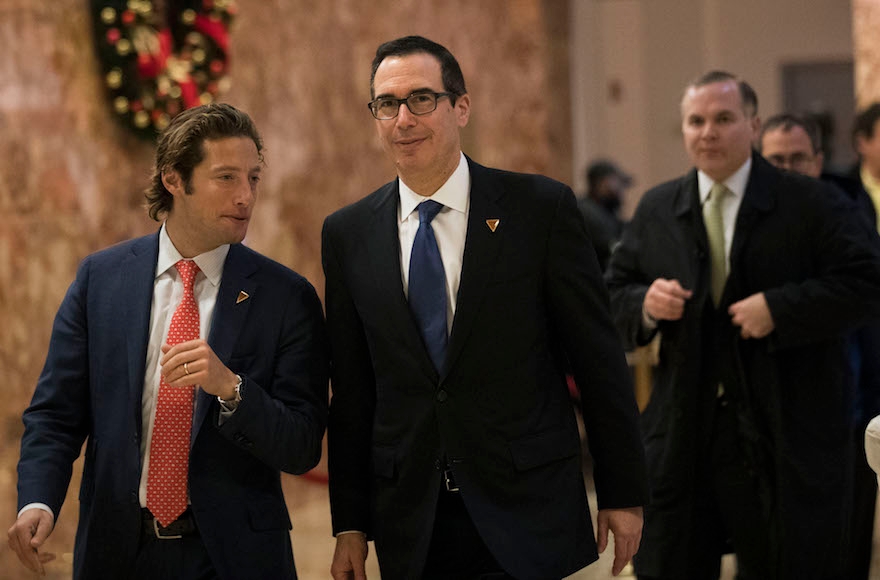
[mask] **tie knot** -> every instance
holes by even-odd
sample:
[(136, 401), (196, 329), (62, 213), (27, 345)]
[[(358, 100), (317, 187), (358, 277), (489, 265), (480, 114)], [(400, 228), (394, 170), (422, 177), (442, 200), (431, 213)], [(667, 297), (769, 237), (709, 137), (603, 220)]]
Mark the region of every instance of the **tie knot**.
[(441, 211), (444, 206), (438, 202), (431, 200), (426, 200), (419, 204), (418, 209), (419, 213), (420, 223), (429, 224), (434, 218)]
[(723, 183), (715, 183), (711, 188), (708, 195), (707, 202), (716, 204), (720, 203), (723, 199), (730, 191)]
[(179, 260), (175, 265), (180, 275), (184, 285), (184, 287), (192, 287), (195, 276), (200, 270), (197, 264), (192, 260)]

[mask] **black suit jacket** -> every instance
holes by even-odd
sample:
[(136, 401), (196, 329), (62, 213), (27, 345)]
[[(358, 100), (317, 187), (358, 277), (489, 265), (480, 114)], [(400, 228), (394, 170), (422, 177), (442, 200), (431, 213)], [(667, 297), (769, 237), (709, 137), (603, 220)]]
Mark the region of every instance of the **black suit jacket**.
[[(449, 458), (467, 510), (494, 556), (508, 572), (519, 578), (563, 577), (597, 559), (581, 472), (579, 437), (564, 377), (567, 360), (580, 387), (595, 469), (600, 508), (638, 506), (645, 502), (643, 454), (638, 438), (632, 386), (620, 344), (607, 311), (607, 294), (572, 193), (567, 186), (539, 176), (515, 174), (484, 168), (468, 160), (471, 173), (470, 209), (459, 293), (445, 369), (437, 375), (409, 310), (402, 287), (397, 220), (399, 197), (397, 180), (327, 218), (323, 233), (323, 258), (326, 277), (326, 307), (333, 359), (329, 444), (331, 506), (334, 531), (363, 530), (375, 539), (383, 579), (418, 578), (427, 552), (441, 479), (438, 467), (444, 455)], [(494, 233), (486, 223), (489, 219), (500, 220)]]
[[(232, 245), (228, 251), (208, 342), (222, 362), (243, 378), (241, 406), (218, 428), (218, 399), (200, 390), (194, 418), (189, 474), (191, 509), (220, 579), (296, 578), (289, 537), (290, 521), (281, 488), (280, 471), (303, 473), (319, 462), (327, 409), (328, 352), (320, 303), (312, 286), (296, 273), (241, 245)], [(71, 467), (86, 440), (84, 469), (79, 496), (79, 521), (74, 557), (74, 579), (123, 579), (130, 574), (140, 538), (141, 516), (138, 494), (140, 475), (141, 404), (153, 285), (158, 253), (157, 233), (106, 249), (84, 259), (56, 317), (46, 363), (25, 417), (18, 474), (19, 508), (33, 502), (45, 502), (59, 516), (71, 475)], [(250, 298), (238, 301), (241, 290)]]
[[(767, 521), (778, 547), (779, 578), (840, 578), (847, 548), (845, 529), (851, 503), (849, 483), (852, 447), (850, 437), (853, 384), (847, 357), (846, 334), (880, 312), (880, 240), (847, 197), (817, 180), (778, 170), (756, 154), (738, 215), (731, 250), (729, 275), (719, 309), (720, 324), (711, 307), (708, 247), (699, 199), (696, 170), (646, 192), (611, 261), (607, 275), (614, 319), (628, 347), (646, 343), (652, 337), (642, 331), (642, 306), (648, 286), (657, 278), (676, 279), (694, 293), (679, 321), (660, 321), (660, 354), (650, 401), (642, 421), (652, 493), (642, 545), (636, 560), (638, 573), (648, 576), (686, 578), (688, 562), (712, 534), (694, 523), (703, 492), (693, 477), (706, 459), (719, 380), (726, 386), (740, 419), (741, 437), (765, 504)], [(742, 340), (726, 314), (729, 304), (764, 291), (776, 328), (763, 340)], [(708, 327), (713, 326), (715, 343), (707, 342)]]

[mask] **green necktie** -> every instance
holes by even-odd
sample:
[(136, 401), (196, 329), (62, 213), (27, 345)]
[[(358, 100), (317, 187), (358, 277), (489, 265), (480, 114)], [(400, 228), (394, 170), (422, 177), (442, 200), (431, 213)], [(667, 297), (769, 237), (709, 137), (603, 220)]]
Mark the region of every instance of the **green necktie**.
[(711, 263), (711, 295), (716, 306), (719, 304), (727, 278), (727, 269), (725, 249), (723, 213), (723, 204), (725, 196), (730, 192), (724, 184), (717, 183), (712, 186), (708, 198), (703, 206), (703, 216), (710, 249)]

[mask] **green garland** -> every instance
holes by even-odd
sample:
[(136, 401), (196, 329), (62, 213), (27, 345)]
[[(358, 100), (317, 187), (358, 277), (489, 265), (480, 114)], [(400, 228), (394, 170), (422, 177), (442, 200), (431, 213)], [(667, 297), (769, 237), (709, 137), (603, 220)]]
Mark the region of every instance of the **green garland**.
[(115, 115), (143, 137), (152, 139), (165, 128), (173, 117), (184, 109), (214, 101), (219, 94), (228, 90), (229, 80), (226, 74), (229, 66), (228, 29), (237, 11), (234, 0), (167, 0), (161, 3), (144, 0), (91, 0), (96, 43), (106, 85)]

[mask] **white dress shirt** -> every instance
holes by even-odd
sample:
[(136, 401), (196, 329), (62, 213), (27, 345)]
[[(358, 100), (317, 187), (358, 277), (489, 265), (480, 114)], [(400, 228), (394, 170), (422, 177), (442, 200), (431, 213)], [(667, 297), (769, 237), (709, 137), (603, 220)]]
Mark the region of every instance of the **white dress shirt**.
[[(139, 497), (142, 508), (146, 505), (146, 485), (149, 468), (149, 447), (152, 436), (161, 371), (161, 346), (165, 344), (172, 316), (182, 298), (183, 288), (179, 273), (174, 266), (182, 257), (171, 241), (163, 224), (159, 234), (159, 247), (150, 317), (149, 337), (142, 397), (142, 434), (140, 448), (142, 463)], [(193, 258), (200, 270), (194, 281), (194, 296), (199, 308), (200, 326), (200, 338), (206, 339), (209, 333), (225, 261), (230, 246), (226, 244)]]
[(457, 294), (459, 287), (467, 229), (469, 207), (470, 173), (466, 158), (462, 152), (458, 167), (444, 184), (430, 197), (421, 196), (408, 187), (403, 181), (399, 178), (399, 191), (400, 199), (398, 217), (398, 224), (402, 281), (405, 294), (408, 296), (408, 285), (410, 258), (414, 241), (420, 222), (417, 206), (428, 198), (445, 206), (430, 223), (434, 231), (444, 268), (447, 288), (447, 332), (451, 331), (456, 305)]

